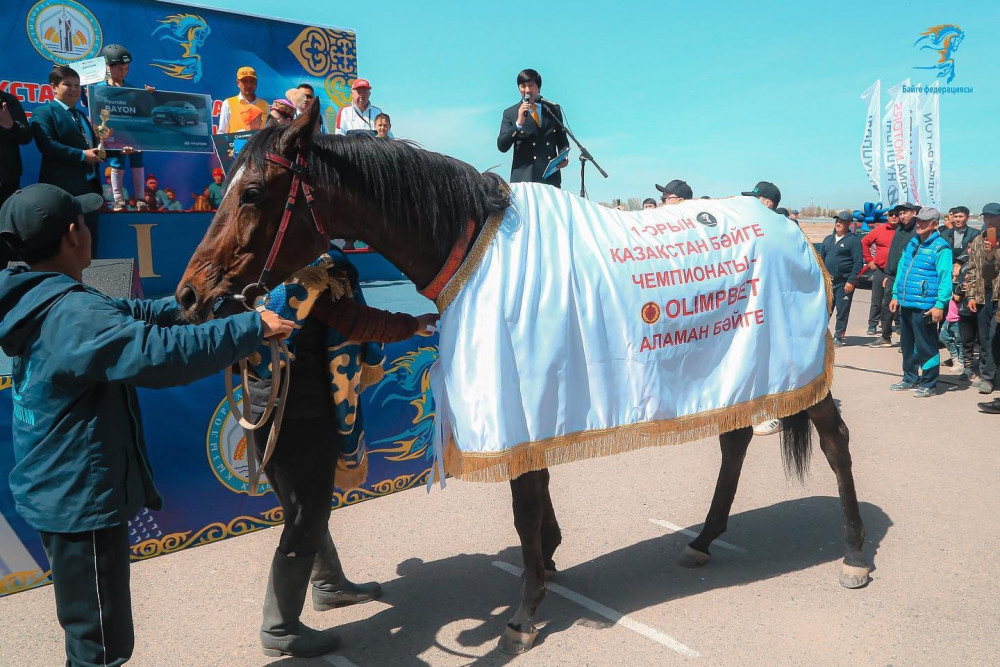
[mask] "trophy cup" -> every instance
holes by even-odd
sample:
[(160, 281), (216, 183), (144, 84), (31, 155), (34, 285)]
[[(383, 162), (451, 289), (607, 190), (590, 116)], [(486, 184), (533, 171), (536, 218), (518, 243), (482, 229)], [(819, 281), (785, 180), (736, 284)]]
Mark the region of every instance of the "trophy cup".
[(104, 147), (104, 140), (114, 132), (107, 123), (111, 116), (109, 109), (103, 107), (99, 113), (102, 122), (96, 128), (99, 139), (97, 149), (97, 155), (102, 160), (106, 160), (106, 151)]

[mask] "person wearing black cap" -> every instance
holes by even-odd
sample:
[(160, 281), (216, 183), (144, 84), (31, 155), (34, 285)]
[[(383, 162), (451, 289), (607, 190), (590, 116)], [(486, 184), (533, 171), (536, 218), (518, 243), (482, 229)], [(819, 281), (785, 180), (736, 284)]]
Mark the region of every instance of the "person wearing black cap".
[[(890, 303), (893, 286), (896, 279), (899, 262), (908, 243), (916, 235), (914, 215), (921, 208), (909, 202), (894, 206), (890, 212), (895, 212), (899, 218), (899, 223), (896, 229), (891, 242), (884, 272), (883, 285), (885, 290), (883, 300), (888, 296)], [(871, 347), (891, 347), (892, 321), (898, 318), (893, 311), (887, 307), (882, 311), (881, 334), (877, 339), (868, 345)]]
[(661, 205), (669, 205), (678, 204), (693, 198), (693, 192), (691, 188), (685, 181), (679, 179), (675, 179), (662, 186), (657, 184), (656, 187), (661, 193)]
[(780, 190), (772, 182), (761, 181), (750, 191), (745, 191), (741, 193), (744, 196), (749, 196), (756, 197), (763, 205), (772, 210), (776, 208), (780, 202), (781, 196)]
[(851, 229), (854, 219), (851, 211), (840, 211), (833, 219), (835, 223), (834, 232), (825, 238), (819, 250), (819, 254), (824, 261), (832, 282), (836, 315), (836, 321), (834, 333), (834, 345), (838, 347), (843, 346), (856, 283), (864, 265), (860, 241)]
[(272, 313), (250, 312), (197, 325), (181, 326), (180, 313), (173, 300), (152, 301), (113, 299), (82, 283), (82, 273), (91, 261), (91, 240), (84, 216), (103, 205), (103, 196), (91, 193), (75, 197), (51, 184), (35, 184), (15, 192), (0, 209), (0, 237), (27, 265), (0, 271), (0, 348), (12, 358), (13, 458), (9, 484), (18, 513), (37, 531), (50, 564), (57, 615), (64, 632), (68, 665), (122, 665), (132, 655), (134, 640), (129, 583), (129, 521), (143, 507), (159, 510), (163, 502), (153, 483), (134, 386), (159, 387), (184, 384), (216, 373), (254, 352), (264, 337), (288, 337), (293, 324)]
[(1000, 294), (1000, 275), (996, 254), (1000, 229), (1000, 203), (988, 203), (982, 211), (984, 225), (982, 233), (976, 236), (969, 245), (969, 257), (966, 276), (968, 307), (977, 317), (980, 348), (978, 391), (983, 394), (991, 394), (998, 382), (997, 374), (998, 360), (1000, 356), (1000, 337), (997, 332), (998, 298)]

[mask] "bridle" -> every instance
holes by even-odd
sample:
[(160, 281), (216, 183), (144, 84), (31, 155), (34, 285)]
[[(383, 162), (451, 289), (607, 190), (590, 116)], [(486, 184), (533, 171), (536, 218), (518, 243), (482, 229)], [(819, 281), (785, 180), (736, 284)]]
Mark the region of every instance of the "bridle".
[[(272, 457), (280, 430), (291, 380), (290, 371), (291, 356), (285, 341), (271, 339), (269, 343), (271, 360), (271, 388), (265, 410), (256, 422), (249, 421), (249, 410), (241, 410), (235, 398), (231, 372), (224, 373), (228, 404), (232, 413), (244, 431), (248, 446), (247, 459), (248, 465), (249, 495), (256, 495), (262, 471)], [(269, 292), (266, 286), (284, 240), (300, 188), (317, 231), (329, 243), (329, 237), (320, 221), (315, 207), (312, 187), (304, 180), (308, 175), (307, 164), (300, 150), (293, 162), (271, 151), (266, 154), (267, 162), (289, 170), (294, 174), (278, 230), (263, 269), (256, 283), (249, 284), (237, 295), (230, 294), (223, 298), (239, 301), (247, 310), (265, 309), (269, 302)], [(266, 423), (273, 411), (274, 417), (264, 452), (258, 467), (253, 451), (249, 451), (252, 446), (252, 432), (259, 429)], [(239, 365), (244, 401), (249, 402), (249, 376), (247, 359), (241, 359)]]

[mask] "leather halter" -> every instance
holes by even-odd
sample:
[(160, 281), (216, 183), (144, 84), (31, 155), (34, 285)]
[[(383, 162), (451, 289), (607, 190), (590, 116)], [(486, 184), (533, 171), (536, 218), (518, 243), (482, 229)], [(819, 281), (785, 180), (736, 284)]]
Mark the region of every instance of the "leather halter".
[(445, 263), (435, 277), (422, 289), (418, 291), (419, 294), (433, 301), (439, 296), (444, 288), (454, 276), (464, 260), (475, 232), (476, 224), (475, 220), (469, 219), (463, 233), (456, 241)]
[(241, 293), (245, 307), (254, 308), (247, 292), (252, 289), (262, 290), (263, 295), (267, 293), (266, 284), (277, 258), (278, 253), (282, 245), (298, 195), (299, 189), (301, 189), (317, 232), (329, 243), (329, 237), (319, 219), (314, 203), (313, 188), (304, 180), (309, 172), (303, 153), (299, 152), (293, 162), (276, 153), (268, 152), (266, 156), (266, 161), (289, 170), (293, 175), (290, 190), (276, 236), (269, 253), (263, 270), (257, 282), (246, 287)]

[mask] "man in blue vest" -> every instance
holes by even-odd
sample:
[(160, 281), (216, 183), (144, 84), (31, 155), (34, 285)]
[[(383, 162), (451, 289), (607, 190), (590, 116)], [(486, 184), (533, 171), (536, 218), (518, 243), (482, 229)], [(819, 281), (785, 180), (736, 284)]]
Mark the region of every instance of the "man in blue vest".
[(903, 358), (903, 380), (890, 386), (893, 391), (913, 389), (916, 397), (932, 396), (938, 380), (940, 361), (937, 340), (937, 326), (943, 319), (952, 291), (952, 249), (936, 230), (940, 216), (937, 209), (924, 207), (914, 216), (916, 234), (909, 242), (902, 255), (893, 287), (893, 297), (889, 309), (900, 316), (900, 341)]

